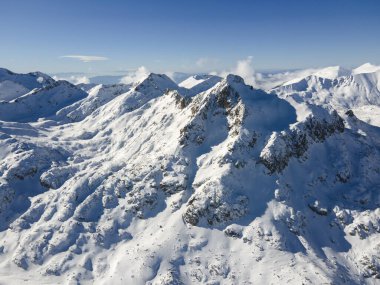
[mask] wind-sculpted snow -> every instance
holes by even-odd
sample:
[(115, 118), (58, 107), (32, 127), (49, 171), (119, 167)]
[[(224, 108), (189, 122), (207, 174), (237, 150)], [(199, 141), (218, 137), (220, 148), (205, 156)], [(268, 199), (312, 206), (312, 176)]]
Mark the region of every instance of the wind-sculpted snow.
[[(375, 284), (380, 276), (379, 250), (380, 226), (379, 198), (380, 176), (380, 129), (358, 119), (353, 112), (339, 113), (330, 108), (293, 100), (288, 101), (249, 86), (238, 76), (230, 75), (196, 94), (176, 84), (164, 75), (152, 74), (143, 80), (130, 85), (101, 85), (93, 87), (85, 97), (75, 97), (79, 89), (64, 85), (77, 100), (62, 99), (58, 104), (46, 105), (49, 109), (29, 120), (34, 111), (13, 114), (0, 122), (0, 279), (8, 284), (19, 284), (27, 279), (29, 283), (75, 284), (283, 284)], [(44, 91), (44, 97), (56, 98), (52, 92)], [(43, 89), (27, 95), (32, 98)], [(32, 111), (37, 106), (30, 104)]]

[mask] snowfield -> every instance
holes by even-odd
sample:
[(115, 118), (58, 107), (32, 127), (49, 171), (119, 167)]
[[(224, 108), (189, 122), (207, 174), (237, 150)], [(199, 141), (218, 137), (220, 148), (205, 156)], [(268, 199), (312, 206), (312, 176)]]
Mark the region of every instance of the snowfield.
[(143, 80), (129, 84), (76, 86), (64, 81), (56, 81), (41, 73), (15, 74), (3, 68), (0, 73), (0, 284), (296, 284), (380, 284), (380, 68), (367, 64), (352, 71), (332, 67), (294, 78), (266, 92), (245, 84), (243, 78), (232, 74), (222, 78), (210, 75), (194, 75), (178, 84), (165, 75), (151, 73)]

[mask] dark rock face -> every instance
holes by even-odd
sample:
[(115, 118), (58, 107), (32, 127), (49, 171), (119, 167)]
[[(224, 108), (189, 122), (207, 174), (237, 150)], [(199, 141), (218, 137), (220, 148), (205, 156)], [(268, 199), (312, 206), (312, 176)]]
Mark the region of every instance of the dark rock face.
[(181, 96), (178, 92), (174, 91), (174, 93), (172, 95), (175, 99), (177, 107), (180, 107), (178, 108), (183, 109), (188, 106), (188, 104), (192, 101), (190, 100), (192, 99)]
[(335, 133), (342, 133), (344, 130), (344, 122), (342, 118), (338, 115), (335, 110), (331, 115), (330, 122), (325, 119), (321, 121), (315, 118), (311, 117), (308, 118), (305, 123), (305, 128), (308, 134), (312, 139), (313, 141), (318, 142), (322, 142), (328, 137)]
[(214, 117), (220, 116), (225, 117), (233, 117), (236, 119), (226, 127), (231, 130), (233, 127), (242, 123), (242, 118), (244, 114), (244, 110), (243, 106), (237, 107), (240, 100), (239, 94), (231, 86), (227, 85), (222, 88), (218, 89), (204, 97), (199, 96), (190, 102), (190, 100), (182, 97), (182, 99), (178, 93), (176, 96), (177, 103), (181, 108), (188, 105), (192, 113), (192, 117), (189, 123), (180, 130), (180, 144), (186, 147), (189, 143), (193, 143), (200, 145), (204, 142), (206, 134), (205, 133), (205, 126), (208, 120)]
[(325, 216), (328, 214), (328, 210), (326, 208), (320, 207), (318, 203), (317, 202), (313, 204), (308, 204), (309, 208), (314, 212), (318, 214), (318, 215)]
[(325, 119), (320, 120), (314, 117), (308, 117), (305, 122), (302, 123), (289, 131), (273, 134), (270, 140), (260, 156), (260, 162), (272, 173), (279, 173), (287, 166), (290, 159), (293, 158), (300, 158), (308, 149), (311, 144), (324, 142), (327, 138), (334, 134), (341, 133), (344, 131), (344, 120), (334, 111), (331, 116), (329, 121)]
[(351, 110), (349, 110), (345, 112), (346, 115), (350, 117), (354, 117), (355, 116), (353, 111)]
[(243, 234), (242, 233), (242, 229), (237, 227), (231, 226), (228, 227), (224, 230), (224, 234), (229, 237), (236, 238), (236, 239), (238, 238), (242, 238)]
[[(195, 196), (187, 202), (187, 207), (186, 211), (183, 216), (183, 220), (187, 223), (191, 225), (198, 225), (202, 221), (209, 225), (214, 225), (223, 224), (234, 220), (245, 215), (248, 211), (248, 197), (244, 196), (239, 196), (234, 199), (221, 196), (219, 198), (218, 196), (211, 200), (207, 199), (200, 194)], [(206, 188), (203, 192), (207, 192)]]

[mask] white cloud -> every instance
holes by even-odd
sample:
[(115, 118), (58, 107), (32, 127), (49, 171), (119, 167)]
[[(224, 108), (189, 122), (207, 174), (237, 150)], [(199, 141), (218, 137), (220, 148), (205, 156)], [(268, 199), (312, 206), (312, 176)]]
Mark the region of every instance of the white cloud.
[(106, 57), (100, 56), (96, 56), (78, 55), (63, 55), (65, 56), (61, 56), (61, 58), (68, 58), (80, 60), (80, 61), (85, 62), (103, 61), (108, 60), (108, 58)]
[(72, 75), (67, 77), (55, 76), (51, 77), (55, 80), (65, 80), (70, 82), (74, 84), (79, 84), (83, 83), (86, 84), (90, 83), (90, 81), (88, 77), (84, 76), (83, 76)]
[(252, 62), (253, 58), (252, 56), (248, 56), (246, 59), (240, 60), (238, 61), (234, 71), (235, 74), (240, 76), (244, 79), (247, 84), (254, 85), (256, 84), (255, 72), (253, 66)]
[(129, 72), (129, 73), (120, 80), (120, 83), (128, 84), (139, 81), (145, 78), (149, 75), (150, 72), (146, 67), (142, 66), (137, 69), (137, 70)]
[(253, 86), (256, 86), (256, 77), (257, 75), (254, 70), (252, 60), (253, 62), (253, 57), (249, 55), (246, 59), (238, 60), (235, 67), (229, 70), (220, 72), (221, 73), (214, 72), (210, 73), (223, 77), (227, 76), (229, 74), (233, 74), (241, 76), (244, 80), (246, 84), (249, 84)]

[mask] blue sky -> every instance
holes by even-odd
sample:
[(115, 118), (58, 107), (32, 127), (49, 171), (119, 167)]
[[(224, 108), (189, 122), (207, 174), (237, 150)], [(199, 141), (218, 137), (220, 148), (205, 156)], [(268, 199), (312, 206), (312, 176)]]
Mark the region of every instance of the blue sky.
[[(199, 0), (185, 1), (153, 0), (149, 1), (107, 0), (53, 0), (0, 0), (0, 17), (2, 24), (0, 36), (0, 66), (19, 72), (38, 70), (50, 73), (65, 72), (83, 72), (99, 74), (117, 74), (143, 65), (156, 72), (175, 71), (191, 72), (221, 70), (230, 68), (237, 60), (252, 56), (254, 68), (260, 70), (289, 69), (338, 65), (349, 67), (368, 62), (380, 65), (380, 38), (379, 34), (380, 22), (380, 0), (271, 0), (251, 1)], [(62, 56), (80, 55), (106, 58), (106, 60), (90, 60), (84, 62), (77, 58), (62, 57)]]

